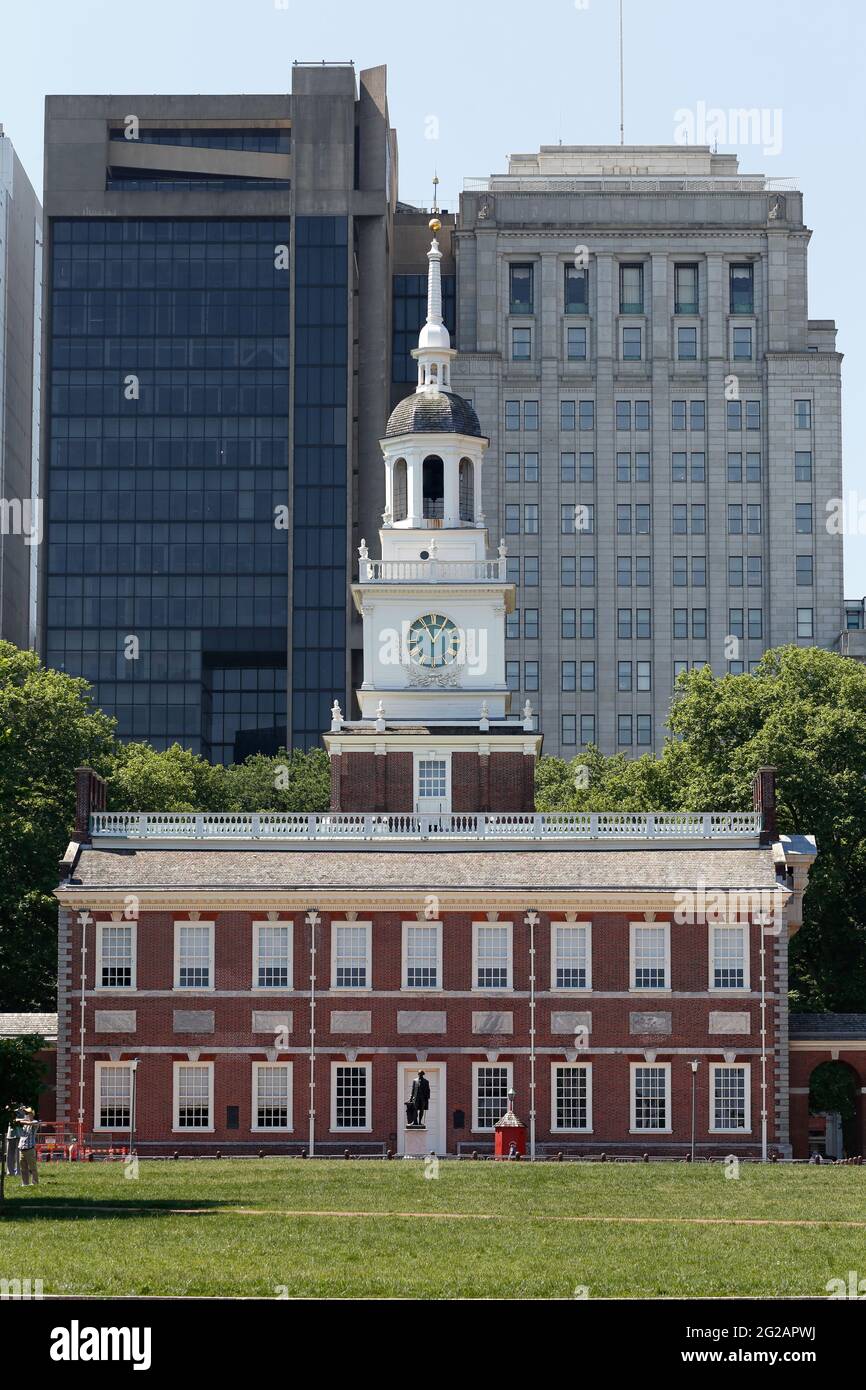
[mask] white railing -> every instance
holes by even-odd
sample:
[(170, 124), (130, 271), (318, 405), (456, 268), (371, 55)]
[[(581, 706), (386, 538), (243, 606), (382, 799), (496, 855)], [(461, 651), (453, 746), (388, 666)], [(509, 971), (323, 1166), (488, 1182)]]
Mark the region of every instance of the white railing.
[(375, 560), (362, 557), (359, 562), (359, 582), (419, 581), (424, 582), (439, 582), (444, 581), (467, 582), (489, 581), (504, 582), (506, 575), (506, 563), (504, 558), (488, 559), (479, 561), (407, 560)]
[(280, 812), (241, 813), (98, 812), (91, 815), (91, 833), (94, 839), (159, 840), (277, 840), (302, 841), (439, 840), (605, 841), (754, 840), (762, 829), (760, 812), (668, 812), (646, 813), (618, 812), (572, 812), (550, 813), (526, 812), (425, 814), (404, 812), (361, 813), (349, 812), (300, 813)]

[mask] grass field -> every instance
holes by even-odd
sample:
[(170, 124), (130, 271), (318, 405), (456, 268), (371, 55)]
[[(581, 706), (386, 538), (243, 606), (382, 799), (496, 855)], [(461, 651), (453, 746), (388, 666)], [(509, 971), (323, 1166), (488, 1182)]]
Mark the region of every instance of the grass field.
[(724, 1164), (545, 1164), (441, 1163), (436, 1179), (425, 1179), (422, 1162), (268, 1160), (140, 1162), (138, 1180), (126, 1179), (121, 1164), (41, 1165), (39, 1188), (22, 1190), (17, 1179), (7, 1179), (7, 1200), (0, 1223), (0, 1278), (42, 1279), (44, 1294), (130, 1294), (449, 1298), (474, 1297), (573, 1298), (580, 1287), (591, 1297), (826, 1295), (826, 1283), (856, 1270), (866, 1277), (866, 1168), (742, 1165), (738, 1180), (726, 1178)]

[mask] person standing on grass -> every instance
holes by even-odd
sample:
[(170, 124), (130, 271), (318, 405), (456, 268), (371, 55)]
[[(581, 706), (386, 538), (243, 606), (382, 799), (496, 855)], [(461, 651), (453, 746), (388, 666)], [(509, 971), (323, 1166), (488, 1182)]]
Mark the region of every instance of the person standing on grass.
[(13, 1176), (19, 1175), (19, 1151), (20, 1121), (24, 1117), (25, 1107), (19, 1104), (15, 1108), (14, 1118), (8, 1124), (6, 1136), (6, 1172)]
[(20, 1132), (18, 1142), (18, 1148), (22, 1186), (38, 1185), (38, 1173), (36, 1147), (38, 1125), (33, 1108), (26, 1107), (23, 1120), (19, 1123)]

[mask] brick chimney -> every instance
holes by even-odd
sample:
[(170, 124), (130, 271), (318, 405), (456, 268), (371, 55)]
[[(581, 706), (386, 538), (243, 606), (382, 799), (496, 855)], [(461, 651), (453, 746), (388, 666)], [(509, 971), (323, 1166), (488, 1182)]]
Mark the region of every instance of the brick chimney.
[(89, 767), (76, 768), (75, 776), (76, 798), (75, 821), (73, 838), (80, 842), (89, 842), (90, 838), (89, 822), (91, 813), (104, 810), (106, 806), (106, 783), (102, 777)]
[(753, 809), (762, 814), (763, 819), (760, 840), (761, 844), (770, 844), (778, 839), (778, 833), (776, 811), (776, 771), (774, 767), (765, 766), (759, 768), (754, 775), (752, 786), (753, 800)]

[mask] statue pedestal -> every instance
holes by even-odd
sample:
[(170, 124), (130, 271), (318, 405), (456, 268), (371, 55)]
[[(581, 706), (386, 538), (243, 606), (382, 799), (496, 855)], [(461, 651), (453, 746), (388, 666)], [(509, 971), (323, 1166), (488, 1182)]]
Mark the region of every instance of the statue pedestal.
[(429, 1153), (431, 1145), (429, 1131), (425, 1128), (417, 1128), (405, 1127), (404, 1132), (404, 1155), (410, 1156), (426, 1157)]

